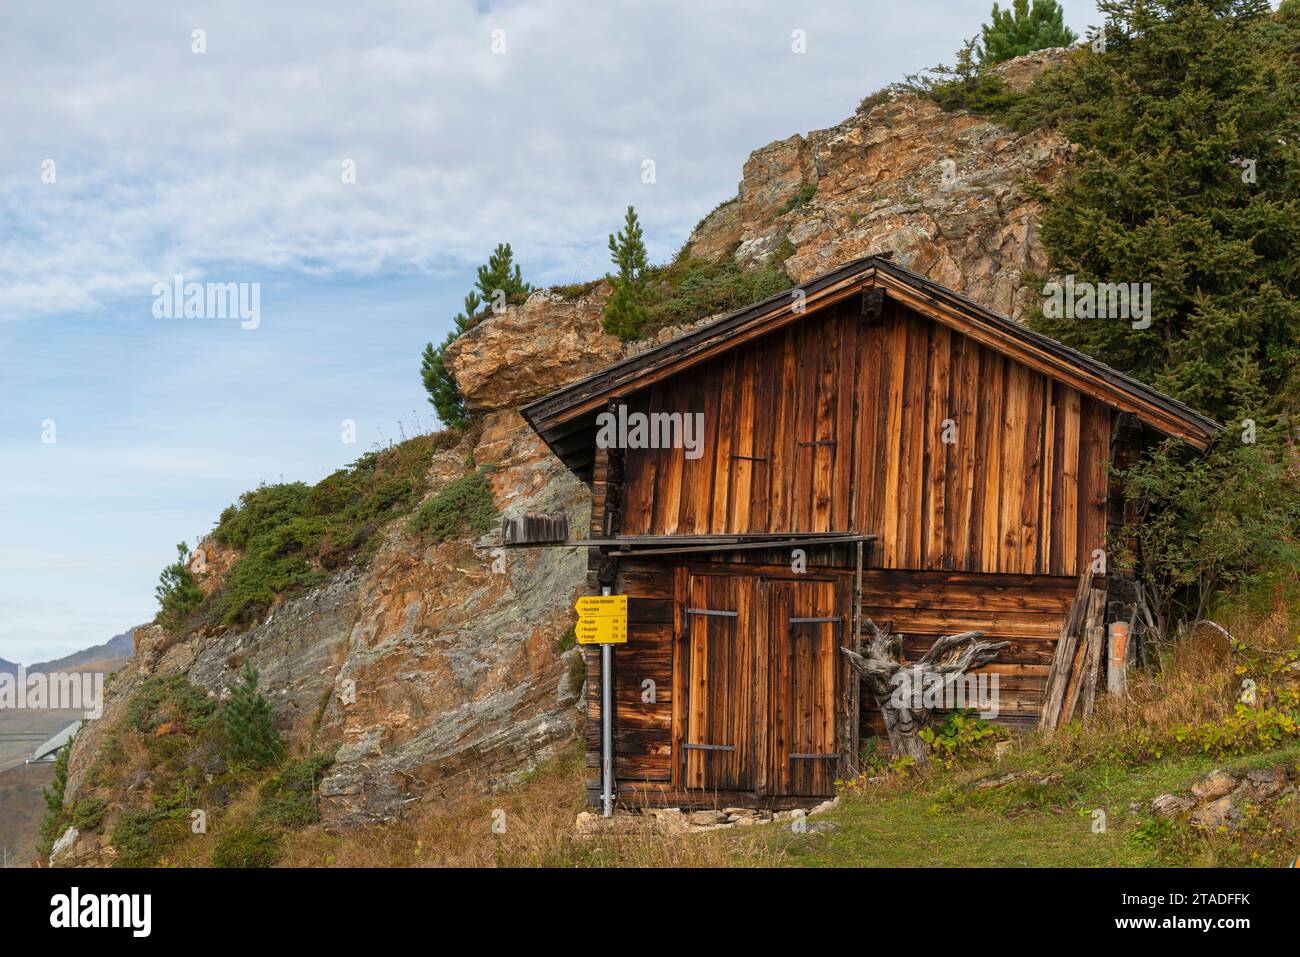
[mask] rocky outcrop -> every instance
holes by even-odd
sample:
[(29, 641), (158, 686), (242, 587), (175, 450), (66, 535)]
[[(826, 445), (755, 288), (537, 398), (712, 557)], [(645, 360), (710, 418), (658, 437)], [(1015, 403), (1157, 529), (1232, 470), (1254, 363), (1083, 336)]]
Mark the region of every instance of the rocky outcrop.
[[(354, 683), (356, 702), (348, 706), (337, 693), (329, 701), (321, 723), (327, 736), (343, 741), (336, 766), (321, 787), (327, 817), (342, 822), (389, 816), (407, 799), (469, 787), (493, 789), (513, 780), (574, 735), (580, 681), (572, 677), (577, 649), (560, 655), (556, 647), (574, 619), (573, 601), (585, 576), (586, 554), (580, 549), (498, 549), (494, 532), (481, 541), (385, 548), (376, 558), (358, 598), (357, 622), (348, 636), (347, 652), (335, 684)], [(526, 511), (567, 514), (573, 528), (587, 521), (586, 491), (525, 428), (515, 412), (493, 414), (477, 447), (476, 462), (500, 467), (493, 477), (495, 498), (507, 514)]]
[[(121, 718), (131, 695), (150, 674), (180, 673), (219, 699), (234, 682), (245, 659), (257, 666), (280, 728), (295, 746), (339, 747), (337, 760), (321, 787), (325, 823), (337, 825), (392, 818), (406, 802), (465, 789), (490, 790), (509, 783), (574, 737), (581, 678), (576, 649), (560, 654), (556, 646), (573, 621), (572, 601), (585, 576), (586, 556), (580, 549), (499, 550), (493, 533), (478, 541), (423, 542), (397, 521), (369, 565), (342, 570), (322, 584), (273, 608), (264, 619), (248, 629), (197, 633), (179, 640), (153, 625), (140, 631), (138, 658), (113, 679), (102, 720), (90, 723), (77, 738), (69, 765), (68, 800), (75, 799), (109, 729)], [(565, 512), (573, 527), (582, 527), (590, 513), (584, 488), (524, 426), (517, 412), (490, 413), (478, 439), (436, 455), (430, 469), (432, 495), (466, 472), (471, 455), (477, 466), (491, 466), (495, 500), (505, 515), (525, 511)]]
[(523, 304), (507, 306), (470, 329), (449, 346), (444, 357), (471, 409), (494, 410), (518, 407), (561, 386), (603, 368), (621, 356), (621, 341), (602, 330), (602, 311), (609, 289), (604, 283), (574, 299), (549, 291), (533, 292)]
[(1270, 768), (1254, 768), (1236, 775), (1217, 768), (1190, 785), (1189, 794), (1162, 794), (1153, 799), (1150, 806), (1153, 813), (1166, 818), (1186, 818), (1193, 826), (1205, 831), (1234, 830), (1252, 808), (1268, 807), (1282, 797), (1294, 794), (1300, 781), (1300, 767), (1277, 765)]
[[(1035, 225), (1039, 207), (1026, 193), (1025, 182), (1048, 182), (1060, 173), (1073, 151), (1062, 138), (1041, 131), (1020, 135), (977, 115), (947, 113), (933, 103), (910, 94), (895, 94), (833, 127), (777, 141), (754, 151), (745, 163), (737, 194), (703, 219), (689, 239), (690, 255), (715, 260), (731, 255), (742, 267), (756, 267), (776, 256), (793, 280), (803, 282), (847, 261), (873, 253), (892, 252), (897, 261), (1005, 315), (1018, 316), (1036, 292), (1025, 285), (1025, 272), (1047, 270), (1047, 260)], [(688, 330), (691, 326), (659, 330), (652, 341), (621, 344), (601, 328), (601, 313), (610, 288), (601, 283), (575, 297), (544, 290), (490, 315), (449, 346), (444, 357), (470, 407), (481, 411), (513, 408)], [(1061, 49), (1041, 51), (1001, 64), (998, 69), (1011, 89), (1023, 89), (1067, 54)]]
[[(1057, 176), (1073, 152), (1065, 140), (1044, 132), (1017, 134), (979, 116), (946, 113), (933, 103), (910, 94), (891, 94), (869, 109), (833, 127), (778, 141), (755, 151), (745, 164), (737, 196), (706, 217), (689, 239), (692, 254), (715, 259), (729, 254), (746, 267), (779, 253), (789, 275), (803, 282), (847, 261), (875, 252), (892, 252), (897, 262), (961, 292), (999, 313), (1017, 316), (1035, 292), (1025, 287), (1024, 272), (1045, 270), (1047, 263), (1035, 224), (1039, 206), (1024, 191), (1025, 181), (1046, 182)], [(1020, 90), (1065, 54), (1061, 50), (1041, 52), (1001, 66), (1007, 85)]]

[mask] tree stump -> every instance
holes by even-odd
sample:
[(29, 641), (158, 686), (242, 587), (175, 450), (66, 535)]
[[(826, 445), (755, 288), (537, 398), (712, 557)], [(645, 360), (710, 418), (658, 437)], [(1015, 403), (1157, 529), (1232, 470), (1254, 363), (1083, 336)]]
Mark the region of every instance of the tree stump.
[(976, 630), (940, 637), (914, 665), (899, 661), (899, 636), (892, 634), (889, 622), (882, 630), (870, 619), (864, 619), (864, 624), (870, 635), (862, 655), (848, 648), (841, 649), (882, 712), (893, 754), (897, 757), (911, 756), (918, 765), (928, 761), (928, 748), (919, 733), (930, 724), (933, 708), (917, 706), (910, 689), (927, 687), (930, 681), (947, 680), (983, 666), (996, 659), (999, 651), (1009, 646), (1009, 641), (987, 642), (981, 640), (987, 632)]

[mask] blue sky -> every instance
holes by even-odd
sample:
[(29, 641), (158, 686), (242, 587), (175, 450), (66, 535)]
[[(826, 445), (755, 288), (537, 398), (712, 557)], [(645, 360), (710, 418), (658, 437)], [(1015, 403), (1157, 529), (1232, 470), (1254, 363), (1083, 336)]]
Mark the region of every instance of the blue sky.
[[(606, 269), (605, 239), (631, 202), (641, 214), (653, 260), (671, 257), (699, 218), (734, 192), (747, 154), (772, 140), (838, 123), (870, 92), (951, 55), (987, 16), (992, 0), (658, 3), (317, 1), (269, 5), (255, 2), (9, 5), (0, 11), (0, 356), (0, 657), (29, 663), (92, 645), (153, 616), (156, 577), (182, 538), (193, 543), (242, 491), (264, 481), (315, 481), (375, 445), (434, 422), (418, 378), (419, 350), (444, 336), (479, 263), (498, 241), (511, 241), (528, 280), (540, 284), (592, 278)], [(233, 320), (154, 318), (152, 287), (178, 274), (192, 281), (260, 283), (261, 326), (246, 330)], [(1098, 19), (1091, 2), (1066, 2), (1067, 21), (1078, 32)], [(341, 420), (357, 421), (357, 444), (341, 442)], [(807, 53), (792, 54), (791, 33), (805, 30)], [(646, 158), (655, 161), (655, 183), (640, 181)], [(341, 182), (347, 160), (356, 163), (356, 183)], [(53, 159), (54, 183), (41, 179)]]

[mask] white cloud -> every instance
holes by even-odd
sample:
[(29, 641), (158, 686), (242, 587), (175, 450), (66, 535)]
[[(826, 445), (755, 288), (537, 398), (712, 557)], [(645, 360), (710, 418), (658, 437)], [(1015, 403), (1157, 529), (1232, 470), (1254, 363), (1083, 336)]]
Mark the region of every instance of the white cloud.
[[(464, 268), (504, 238), (545, 278), (576, 278), (575, 261), (589, 260), (588, 273), (604, 269), (603, 241), (625, 203), (638, 204), (660, 256), (670, 252), (700, 215), (733, 190), (744, 155), (767, 139), (842, 119), (866, 92), (946, 55), (987, 13), (983, 0), (887, 3), (619, 2), (583, 4), (553, 0), (500, 4), (392, 0), (157, 6), (151, 11), (110, 2), (82, 3), (80, 16), (28, 4), (8, 11), (0, 104), (3, 125), (0, 239), (0, 317), (92, 310), (110, 300), (146, 299), (151, 283), (179, 272), (237, 278), (262, 269), (354, 276)], [(639, 183), (640, 162), (650, 156), (659, 166), (656, 186)], [(790, 53), (790, 31), (806, 30), (808, 54)], [(192, 53), (190, 34), (198, 26), (207, 31), (207, 53)], [(344, 158), (357, 162), (357, 184), (339, 181)], [(57, 183), (40, 183), (40, 162), (57, 162)], [(505, 31), (506, 54), (492, 53), (493, 30)]]

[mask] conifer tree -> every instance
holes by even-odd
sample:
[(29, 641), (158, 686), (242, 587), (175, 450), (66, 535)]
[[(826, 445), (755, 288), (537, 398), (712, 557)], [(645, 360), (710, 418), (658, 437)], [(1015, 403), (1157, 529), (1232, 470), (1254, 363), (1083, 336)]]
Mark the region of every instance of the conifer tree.
[(274, 763), (283, 754), (283, 746), (273, 723), (270, 701), (258, 690), (259, 674), (251, 662), (246, 660), (241, 675), (241, 680), (232, 691), (221, 712), (221, 718), (226, 737), (228, 758), (261, 767)]
[(648, 258), (641, 227), (633, 205), (626, 210), (624, 229), (618, 233), (610, 235), (608, 243), (613, 263), (618, 269), (617, 274), (610, 277), (613, 289), (604, 309), (603, 326), (607, 332), (624, 340), (634, 338), (640, 331), (646, 320), (647, 280)]
[(498, 245), (486, 264), (477, 269), (476, 291), (481, 300), (491, 308), (496, 309), (523, 296), (532, 291), (532, 287), (522, 280), (520, 265), (513, 263), (511, 244), (506, 243)]
[(173, 630), (180, 626), (188, 614), (204, 600), (205, 594), (200, 588), (190, 567), (191, 554), (187, 545), (183, 542), (177, 545), (178, 560), (162, 570), (155, 592), (160, 608), (158, 620), (164, 627)]
[(1106, 22), (1100, 35), (1043, 78), (1013, 112), (1012, 122), (1024, 126), (1051, 125), (1080, 149), (1069, 171), (1050, 188), (1035, 190), (1043, 205), (1042, 234), (1054, 278), (1073, 277), (1074, 284), (1151, 284), (1149, 315), (1138, 319), (1090, 310), (1083, 318), (1037, 308), (1030, 316), (1031, 325), (1212, 415), (1226, 426), (1203, 458), (1172, 439), (1121, 476), (1126, 497), (1139, 514), (1117, 539), (1139, 543), (1135, 554), (1120, 544), (1120, 564), (1139, 570), (1158, 618), (1166, 624), (1201, 616), (1217, 588), (1239, 584), (1274, 564), (1295, 564), (1300, 533), (1300, 495), (1294, 463), (1294, 425), (1300, 406), (1300, 276), (1295, 251), (1300, 240), (1300, 22), (1272, 12), (1266, 0), (1099, 0)]
[(1287, 398), (1295, 406), (1300, 358), (1300, 277), (1295, 252), (1300, 242), (1300, 23), (1273, 16), (1267, 0), (1102, 0), (1105, 44), (1080, 48), (1065, 66), (1046, 75), (1030, 98), (1035, 123), (1046, 121), (1081, 149), (1070, 172), (1039, 197), (1045, 201), (1041, 231), (1055, 274), (1093, 283), (1151, 283), (1151, 314), (1148, 326), (1121, 317), (1085, 318), (1030, 316), (1037, 328), (1222, 420), (1258, 417), (1266, 405), (1277, 411)]
[(422, 354), (421, 377), (429, 398), (444, 425), (451, 428), (463, 428), (470, 422), (470, 414), (453, 376), (442, 361), (447, 347), (476, 323), (478, 308), (485, 305), (495, 309), (517, 300), (532, 291), (532, 287), (523, 281), (520, 266), (514, 263), (510, 243), (497, 245), (486, 264), (478, 267), (475, 287), (465, 297), (463, 311), (453, 319), (453, 329), (436, 349), (430, 341)]
[(1078, 36), (1063, 24), (1064, 11), (1056, 0), (1034, 0), (1031, 8), (1028, 0), (1013, 0), (1012, 8), (1001, 10), (998, 4), (994, 3), (991, 14), (991, 23), (983, 26), (980, 59), (981, 66), (988, 66), (1038, 50), (1072, 45)]
[(39, 840), (37, 847), (38, 853), (47, 857), (58, 838), (62, 835), (70, 821), (64, 805), (69, 761), (73, 743), (71, 739), (57, 751), (53, 774), (53, 780), (50, 787), (40, 789), (46, 806), (46, 811), (38, 827)]

